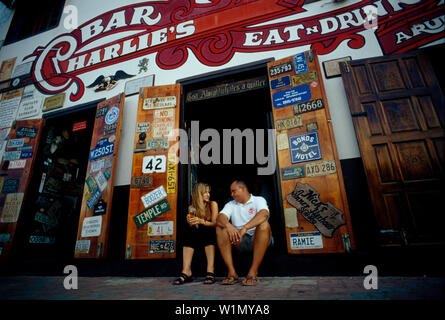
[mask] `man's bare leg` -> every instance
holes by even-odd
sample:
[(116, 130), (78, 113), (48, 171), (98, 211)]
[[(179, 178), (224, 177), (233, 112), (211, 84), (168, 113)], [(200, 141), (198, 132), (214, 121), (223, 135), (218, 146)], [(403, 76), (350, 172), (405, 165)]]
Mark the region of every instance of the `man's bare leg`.
[(228, 277), (232, 276), (233, 277), (237, 279), (238, 279), (238, 276), (235, 270), (233, 262), (232, 251), (232, 246), (226, 230), (218, 226), (216, 228), (217, 242), (219, 250), (228, 270)]
[(248, 273), (246, 279), (243, 280), (243, 283), (252, 283), (256, 280), (248, 280), (247, 278), (252, 277), (257, 277), (259, 267), (263, 259), (269, 243), (271, 236), (271, 229), (269, 223), (266, 221), (256, 227), (254, 238), (253, 251), (253, 257), (252, 264), (250, 268)]

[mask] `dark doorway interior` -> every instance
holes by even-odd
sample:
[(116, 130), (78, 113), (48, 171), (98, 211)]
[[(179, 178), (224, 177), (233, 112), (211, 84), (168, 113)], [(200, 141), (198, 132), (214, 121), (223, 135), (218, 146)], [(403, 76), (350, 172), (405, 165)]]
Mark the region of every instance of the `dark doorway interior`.
[[(220, 164), (205, 164), (201, 163), (189, 167), (190, 172), (189, 177), (192, 183), (187, 183), (190, 189), (195, 181), (206, 182), (211, 186), (211, 199), (217, 201), (220, 211), (228, 201), (232, 200), (230, 193), (230, 184), (235, 179), (240, 179), (246, 182), (252, 194), (263, 196), (267, 201), (271, 214), (269, 220), (275, 240), (275, 246), (273, 250), (285, 252), (286, 248), (281, 212), (281, 205), (277, 172), (270, 175), (258, 175), (257, 168), (266, 166), (262, 164), (258, 164), (256, 155), (253, 164), (246, 164), (246, 153), (247, 147), (245, 138), (243, 138), (243, 159), (242, 164), (234, 164), (234, 140), (232, 139), (231, 155), (232, 159), (231, 164), (223, 164), (223, 157), (227, 157), (223, 150), (223, 129), (238, 129), (242, 132), (246, 129), (252, 130), (256, 142), (258, 138), (255, 129), (263, 129), (264, 155), (268, 154), (267, 128), (273, 128), (272, 111), (268, 82), (267, 80), (264, 88), (198, 101), (184, 103), (184, 117), (186, 128), (190, 129), (193, 121), (199, 121), (199, 129), (200, 133), (209, 128), (217, 130), (220, 138)], [(267, 70), (265, 65), (251, 70), (239, 71), (232, 74), (211, 79), (205, 79), (189, 84), (184, 84), (184, 98), (190, 91), (231, 83), (263, 76), (267, 77)], [(200, 150), (213, 140), (212, 137), (207, 141), (200, 141)], [(185, 223), (178, 213), (178, 229)], [(180, 238), (180, 230), (178, 236), (178, 248), (182, 248)], [(192, 190), (188, 190), (189, 198)], [(190, 200), (185, 197), (185, 202)], [(189, 140), (191, 134), (189, 129)]]
[(94, 104), (79, 111), (52, 117), (46, 119), (36, 157), (34, 168), (31, 179), (22, 223), (17, 235), (17, 253), (24, 258), (69, 258), (73, 256), (76, 238), (85, 177), (89, 156), (89, 151), (94, 124), (96, 109)]

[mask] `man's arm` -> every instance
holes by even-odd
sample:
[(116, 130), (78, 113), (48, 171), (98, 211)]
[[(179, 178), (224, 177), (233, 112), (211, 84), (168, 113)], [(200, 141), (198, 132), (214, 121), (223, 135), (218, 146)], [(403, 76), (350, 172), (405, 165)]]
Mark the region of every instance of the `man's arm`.
[(230, 242), (233, 244), (237, 244), (241, 239), (241, 237), (240, 233), (229, 221), (226, 215), (220, 212), (217, 218), (217, 226), (222, 228), (226, 230), (228, 234)]
[(263, 209), (256, 213), (256, 214), (248, 223), (241, 228), (240, 233), (241, 237), (250, 229), (256, 227), (262, 223), (266, 221), (269, 216), (269, 211), (265, 209)]

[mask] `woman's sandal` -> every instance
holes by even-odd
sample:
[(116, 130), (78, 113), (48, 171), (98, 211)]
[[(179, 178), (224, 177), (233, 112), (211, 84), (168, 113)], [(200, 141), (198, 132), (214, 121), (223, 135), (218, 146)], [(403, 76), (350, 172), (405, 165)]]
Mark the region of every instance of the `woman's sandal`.
[(192, 276), (188, 276), (184, 273), (181, 273), (179, 277), (173, 282), (173, 285), (183, 285), (181, 284), (192, 282), (193, 280)]
[(243, 280), (242, 283), (243, 286), (254, 286), (258, 284), (259, 283), (259, 279), (257, 277), (253, 276), (248, 276), (250, 277), (245, 277), (247, 278)]
[(206, 276), (204, 280), (204, 284), (214, 284), (216, 280), (215, 279), (215, 274), (211, 272), (207, 272)]
[(236, 277), (232, 275), (227, 276), (224, 280), (223, 280), (221, 284), (224, 285), (232, 285), (238, 283), (239, 279)]

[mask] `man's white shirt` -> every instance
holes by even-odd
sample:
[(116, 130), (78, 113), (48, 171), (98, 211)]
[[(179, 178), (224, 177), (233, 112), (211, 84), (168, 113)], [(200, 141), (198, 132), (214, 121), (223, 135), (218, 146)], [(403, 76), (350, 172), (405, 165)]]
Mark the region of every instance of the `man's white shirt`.
[[(244, 204), (239, 203), (234, 200), (228, 202), (220, 212), (221, 213), (226, 215), (229, 221), (231, 221), (232, 225), (239, 230), (251, 220), (256, 214), (258, 212), (264, 209), (270, 212), (266, 201), (263, 197), (259, 196), (250, 195), (250, 199)], [(255, 227), (246, 231), (249, 235), (253, 236), (256, 228)]]

